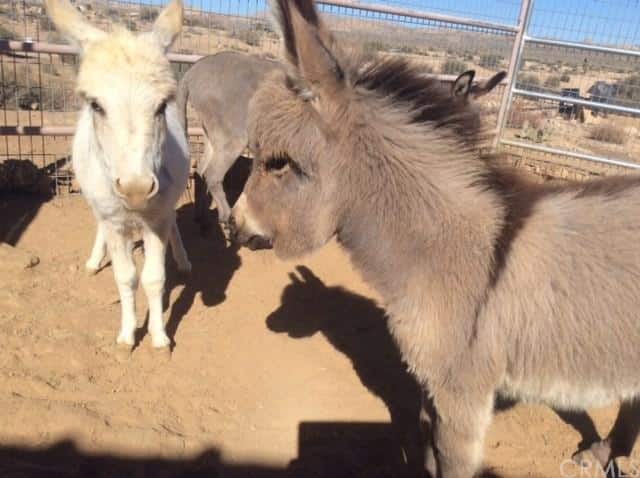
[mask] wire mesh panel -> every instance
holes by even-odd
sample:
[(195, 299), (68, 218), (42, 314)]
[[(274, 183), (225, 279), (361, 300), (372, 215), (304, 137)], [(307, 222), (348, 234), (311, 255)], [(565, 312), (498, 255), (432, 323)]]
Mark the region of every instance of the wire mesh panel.
[(620, 0), (596, 0), (556, 2), (537, 0), (533, 10), (514, 86), (515, 95), (502, 132), (502, 143), (512, 146), (516, 143), (532, 151), (545, 151), (577, 160), (584, 159), (610, 164), (625, 162), (640, 165), (640, 12), (636, 1)]
[[(350, 3), (345, 0), (328, 0), (318, 5), (330, 27), (346, 48), (358, 48), (370, 53), (405, 56), (422, 67), (425, 74), (447, 75), (450, 80), (467, 69), (475, 69), (478, 77), (487, 77), (506, 67), (513, 45), (516, 17), (519, 7), (519, 0), (470, 0), (461, 3), (451, 0), (397, 1)], [(79, 103), (74, 93), (77, 58), (74, 54), (46, 53), (4, 48), (0, 58), (1, 89), (0, 94), (0, 127), (5, 134), (0, 138), (0, 159), (31, 159), (40, 168), (61, 164), (70, 151), (69, 138), (59, 134), (72, 132)], [(272, 57), (278, 55), (279, 41), (268, 20), (266, 0), (195, 0), (186, 2), (185, 23), (182, 33), (172, 48), (172, 52), (185, 55), (204, 55), (227, 50)], [(65, 39), (55, 31), (40, 1), (12, 0), (0, 6), (0, 38), (55, 46), (65, 44)], [(166, 1), (98, 1), (76, 0), (74, 5), (90, 21), (108, 31), (119, 23), (134, 31), (148, 31)], [(488, 123), (495, 125), (503, 87), (481, 100), (486, 107)], [(200, 137), (192, 137), (194, 158), (202, 150)], [(178, 78), (189, 67), (189, 63), (174, 63)], [(38, 130), (28, 129), (41, 127), (46, 135), (34, 135)]]

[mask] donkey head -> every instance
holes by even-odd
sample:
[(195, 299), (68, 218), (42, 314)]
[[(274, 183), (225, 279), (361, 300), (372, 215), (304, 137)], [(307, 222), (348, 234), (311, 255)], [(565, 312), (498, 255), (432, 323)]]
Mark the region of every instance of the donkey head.
[(264, 242), (260, 237), (272, 241), (277, 254), (284, 256), (300, 255), (322, 245), (336, 232), (335, 192), (336, 184), (328, 172), (335, 164), (327, 159), (342, 154), (338, 151), (345, 132), (345, 99), (350, 93), (333, 38), (321, 21), (311, 0), (275, 0), (271, 6), (283, 43), (287, 72), (278, 72), (265, 82), (254, 96), (250, 105), (249, 122), (250, 145), (255, 157), (253, 170), (242, 195), (234, 208), (233, 219), (237, 240), (250, 246)]
[(263, 83), (251, 100), (249, 111), (249, 136), (255, 159), (253, 170), (233, 214), (237, 240), (249, 244), (270, 241), (279, 257), (298, 256), (320, 247), (336, 233), (343, 242), (353, 241), (354, 231), (376, 222), (398, 231), (417, 228), (414, 219), (428, 214), (424, 206), (415, 214), (407, 210), (425, 201), (434, 207), (443, 199), (426, 200), (432, 192), (444, 190), (444, 168), (459, 183), (473, 167), (464, 166), (463, 161), (471, 160), (471, 147), (478, 136), (479, 118), (476, 109), (452, 94), (440, 81), (425, 77), (421, 70), (398, 58), (371, 60), (343, 54), (317, 13), (313, 0), (272, 0), (272, 8), (283, 42), (287, 70), (276, 72)]
[(183, 17), (182, 0), (174, 0), (158, 15), (151, 32), (136, 35), (119, 27), (109, 34), (93, 26), (66, 0), (45, 0), (49, 15), (58, 30), (82, 50), (76, 89), (84, 102), (80, 122), (90, 122), (92, 147), (103, 157), (115, 193), (122, 198), (126, 206), (132, 209), (142, 209), (159, 190), (158, 174), (163, 145), (167, 130), (165, 111), (168, 103), (174, 100), (176, 81), (165, 53), (181, 29)]

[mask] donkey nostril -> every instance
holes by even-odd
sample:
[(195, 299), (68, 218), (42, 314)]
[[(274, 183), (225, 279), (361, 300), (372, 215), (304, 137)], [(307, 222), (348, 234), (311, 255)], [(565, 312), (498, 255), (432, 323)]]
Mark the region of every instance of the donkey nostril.
[(151, 181), (151, 185), (149, 190), (147, 194), (147, 198), (150, 198), (157, 194), (158, 190), (158, 181), (155, 176), (152, 176)]
[(117, 193), (122, 194), (121, 191), (121, 189), (120, 178), (116, 178), (114, 182), (115, 189)]

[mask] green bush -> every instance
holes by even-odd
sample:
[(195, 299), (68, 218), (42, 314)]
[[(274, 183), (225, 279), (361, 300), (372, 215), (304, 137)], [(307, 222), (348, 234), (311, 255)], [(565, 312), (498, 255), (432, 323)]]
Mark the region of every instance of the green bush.
[(39, 17), (38, 22), (40, 31), (45, 32), (55, 31), (55, 28), (52, 23), (46, 15), (44, 15)]
[(462, 61), (458, 60), (451, 59), (446, 61), (443, 64), (441, 68), (441, 73), (449, 75), (457, 75), (469, 69), (468, 68), (467, 64)]
[(561, 77), (559, 76), (550, 76), (545, 80), (544, 85), (545, 87), (554, 89), (559, 87), (561, 82)]
[(0, 39), (11, 40), (16, 40), (18, 39), (18, 35), (14, 32), (8, 28), (3, 25), (0, 25)]
[(480, 56), (479, 66), (490, 69), (495, 69), (499, 68), (503, 61), (503, 56), (496, 54), (486, 54)]
[(159, 13), (157, 9), (147, 6), (142, 6), (140, 9), (139, 16), (140, 20), (145, 21), (151, 22), (155, 20), (157, 17)]
[(540, 80), (538, 76), (531, 74), (523, 74), (518, 77), (517, 84), (518, 88), (527, 87), (540, 87)]
[(563, 73), (560, 77), (560, 81), (564, 83), (567, 83), (571, 81), (571, 77), (567, 73)]
[(616, 144), (620, 145), (625, 143), (626, 139), (625, 133), (623, 129), (611, 124), (603, 123), (595, 126), (591, 129), (590, 138), (598, 141)]
[(250, 29), (244, 29), (242, 30), (236, 30), (232, 31), (230, 36), (243, 42), (250, 46), (259, 46), (261, 41), (261, 35), (254, 30)]
[(618, 85), (618, 96), (627, 100), (635, 102), (640, 102), (640, 74), (635, 74), (629, 76), (621, 81)]
[(365, 53), (369, 54), (387, 51), (389, 49), (388, 45), (385, 44), (379, 41), (369, 41), (364, 44), (363, 48)]

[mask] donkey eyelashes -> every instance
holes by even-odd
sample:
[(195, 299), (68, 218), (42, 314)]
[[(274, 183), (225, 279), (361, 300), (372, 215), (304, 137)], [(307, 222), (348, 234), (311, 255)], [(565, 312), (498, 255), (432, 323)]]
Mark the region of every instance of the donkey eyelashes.
[(165, 113), (167, 105), (167, 101), (163, 101), (158, 107), (156, 110), (155, 115), (157, 116), (161, 116)]
[(88, 99), (89, 104), (91, 108), (94, 112), (104, 116), (106, 113), (104, 109), (98, 102), (96, 99)]
[(281, 153), (274, 154), (270, 156), (264, 161), (263, 165), (265, 173), (271, 173), (277, 176), (282, 176), (289, 171), (293, 171), (297, 176), (304, 179), (308, 178), (308, 174), (303, 170), (299, 164), (295, 161), (286, 153), (280, 152)]
[(292, 160), (288, 154), (282, 152), (271, 156), (265, 161), (265, 171), (270, 172), (282, 172), (292, 164)]

